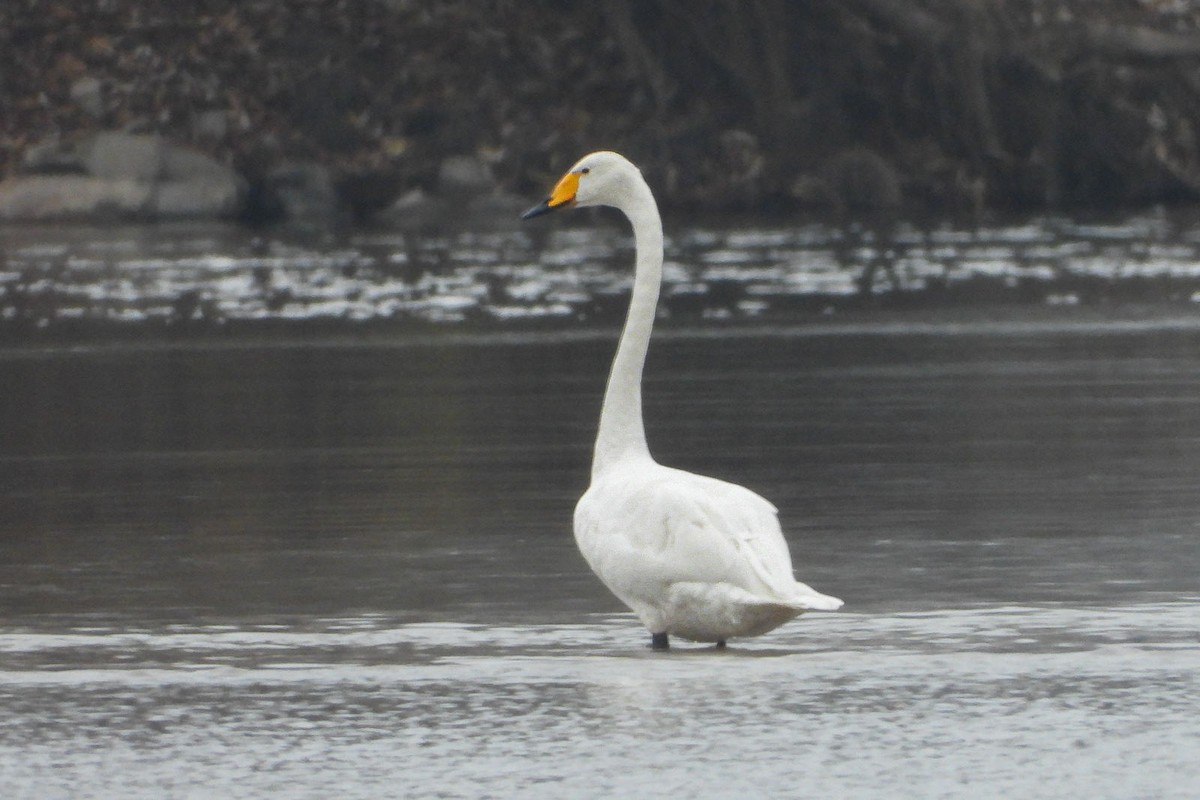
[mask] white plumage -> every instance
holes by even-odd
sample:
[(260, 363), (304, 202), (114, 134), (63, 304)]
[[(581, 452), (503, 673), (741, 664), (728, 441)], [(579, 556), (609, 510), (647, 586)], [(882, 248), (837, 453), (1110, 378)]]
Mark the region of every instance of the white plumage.
[(654, 647), (667, 647), (669, 635), (723, 645), (727, 638), (762, 634), (808, 610), (836, 610), (843, 603), (794, 579), (789, 551), (772, 504), (742, 486), (660, 465), (653, 460), (646, 443), (642, 418), (641, 379), (662, 277), (663, 243), (661, 222), (654, 198), (638, 169), (621, 155), (601, 151), (584, 157), (558, 183), (548, 199), (525, 214), (526, 218), (571, 205), (609, 205), (621, 210), (632, 223), (637, 253), (635, 276), (629, 311), (609, 377), (594, 452), (591, 485), (576, 505), (574, 535), (584, 558), (608, 588), (637, 614), (652, 634)]

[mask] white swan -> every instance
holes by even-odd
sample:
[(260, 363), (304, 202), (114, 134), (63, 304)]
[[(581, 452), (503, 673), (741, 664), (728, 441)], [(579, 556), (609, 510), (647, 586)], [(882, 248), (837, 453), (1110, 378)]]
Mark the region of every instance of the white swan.
[(524, 213), (525, 220), (562, 207), (608, 205), (623, 211), (632, 224), (636, 248), (636, 270), (629, 310), (608, 380), (595, 445), (590, 487), (578, 502), (574, 517), (574, 536), (584, 557), (606, 586), (638, 615), (652, 634), (652, 647), (666, 649), (671, 635), (724, 647), (727, 638), (762, 634), (808, 610), (836, 610), (843, 602), (794, 580), (789, 552), (772, 503), (741, 486), (657, 464), (650, 455), (643, 429), (641, 379), (661, 284), (664, 239), (657, 205), (638, 168), (619, 154), (601, 151), (585, 156), (561, 178), (546, 201)]

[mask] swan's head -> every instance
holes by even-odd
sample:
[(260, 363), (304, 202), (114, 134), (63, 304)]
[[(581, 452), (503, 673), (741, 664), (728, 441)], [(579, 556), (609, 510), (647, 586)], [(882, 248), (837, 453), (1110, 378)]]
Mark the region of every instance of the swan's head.
[(610, 151), (598, 151), (583, 157), (558, 181), (551, 193), (543, 202), (525, 212), (521, 219), (527, 219), (556, 210), (573, 206), (620, 205), (622, 200), (642, 181), (641, 174), (637, 167), (621, 155)]

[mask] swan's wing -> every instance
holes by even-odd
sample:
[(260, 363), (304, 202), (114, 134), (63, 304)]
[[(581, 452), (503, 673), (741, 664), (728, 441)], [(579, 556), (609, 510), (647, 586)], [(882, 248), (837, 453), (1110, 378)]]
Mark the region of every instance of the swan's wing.
[(690, 541), (711, 547), (730, 567), (724, 581), (753, 594), (761, 601), (781, 601), (793, 607), (818, 610), (835, 610), (844, 604), (840, 599), (823, 594), (795, 580), (789, 549), (779, 524), (777, 510), (773, 504), (745, 487), (682, 471), (679, 482), (699, 494), (686, 498), (686, 511), (666, 525), (680, 543)]
[(740, 486), (678, 470), (660, 467), (653, 471), (593, 485), (576, 508), (576, 537), (583, 553), (599, 576), (618, 594), (658, 593), (665, 585), (686, 582), (731, 584), (765, 599), (787, 600), (793, 595), (795, 586), (787, 545), (780, 529), (775, 507), (760, 496)]
[(794, 581), (789, 549), (781, 530), (775, 506), (757, 494), (741, 486), (716, 479), (673, 470), (672, 489), (669, 493), (667, 527), (678, 543), (683, 547), (696, 546), (708, 549), (722, 560), (727, 576), (724, 580), (752, 592), (787, 596)]

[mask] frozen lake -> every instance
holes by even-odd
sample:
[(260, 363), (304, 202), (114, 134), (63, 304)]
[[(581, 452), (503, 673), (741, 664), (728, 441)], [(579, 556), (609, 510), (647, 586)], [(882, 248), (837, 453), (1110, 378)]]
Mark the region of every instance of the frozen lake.
[(407, 335), (141, 337), (8, 343), (0, 351), (0, 792), (5, 798), (754, 797), (1191, 798), (1200, 780), (1200, 324), (1179, 309), (1166, 316), (1006, 318), (975, 311), (930, 324), (915, 316), (843, 326), (733, 325), (722, 315), (669, 326), (651, 348), (646, 387), (648, 438), (660, 461), (744, 483), (778, 504), (800, 578), (847, 601), (840, 613), (805, 616), (759, 639), (649, 652), (646, 634), (587, 570), (570, 537), (570, 510), (587, 481), (589, 448), (616, 329), (603, 326)]

